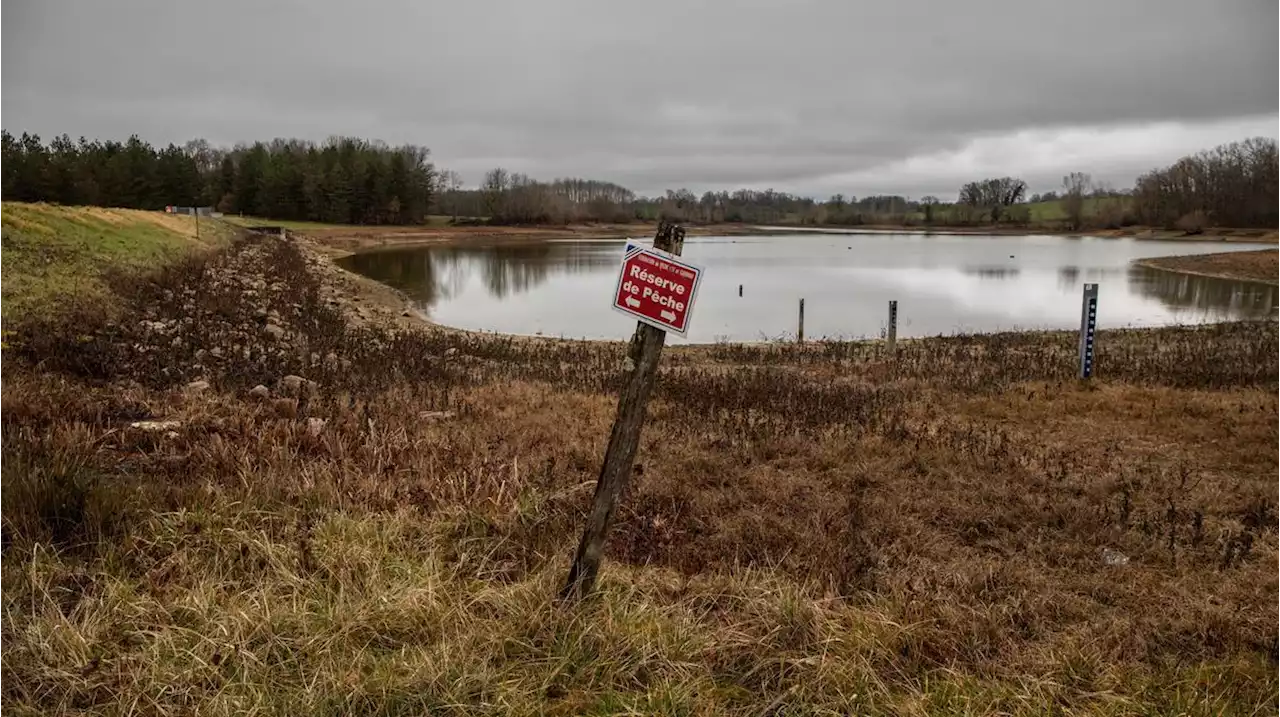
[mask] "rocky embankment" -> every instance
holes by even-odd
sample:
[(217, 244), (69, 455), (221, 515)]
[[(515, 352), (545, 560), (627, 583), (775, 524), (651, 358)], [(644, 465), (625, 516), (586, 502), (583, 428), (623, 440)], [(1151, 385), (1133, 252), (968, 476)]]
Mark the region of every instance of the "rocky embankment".
[[(56, 317), (35, 317), (15, 324), (12, 345), (17, 357), (27, 356), (49, 367), (104, 381), (130, 381), (152, 388), (182, 387), (190, 394), (212, 389), (237, 391), (254, 400), (301, 399), (321, 385), (346, 386), (369, 378), (390, 360), (389, 346), (401, 340), (408, 324), (423, 325), (389, 289), (370, 289), (363, 280), (339, 269), (305, 238), (255, 235), (241, 240), (222, 251), (185, 261), (146, 278), (120, 277), (112, 286), (124, 301), (121, 308), (83, 307)], [(437, 341), (417, 342), (414, 351), (421, 360), (445, 362), (450, 351)]]

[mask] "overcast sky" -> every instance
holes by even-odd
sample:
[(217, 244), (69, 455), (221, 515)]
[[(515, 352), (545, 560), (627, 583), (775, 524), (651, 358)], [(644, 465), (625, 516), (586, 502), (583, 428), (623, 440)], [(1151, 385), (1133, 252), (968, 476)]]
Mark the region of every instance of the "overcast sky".
[(1125, 187), (1138, 173), (1222, 142), (1277, 133), (1277, 1), (1273, 0), (964, 0), (890, 0), (873, 4), (843, 0), (480, 0), (372, 2), (9, 0), (3, 4), (3, 125), (8, 131), (123, 139), (132, 133), (159, 144), (201, 137), (225, 145), (280, 136), (321, 140), (337, 133), (428, 146), (440, 165), (458, 170), (469, 185), (496, 164), (537, 177), (578, 176), (616, 181), (645, 194), (684, 186), (697, 191), (748, 186), (814, 195), (896, 193), (953, 198), (961, 181), (995, 175), (1020, 175), (1036, 190), (1056, 189), (1062, 174), (1076, 169)]

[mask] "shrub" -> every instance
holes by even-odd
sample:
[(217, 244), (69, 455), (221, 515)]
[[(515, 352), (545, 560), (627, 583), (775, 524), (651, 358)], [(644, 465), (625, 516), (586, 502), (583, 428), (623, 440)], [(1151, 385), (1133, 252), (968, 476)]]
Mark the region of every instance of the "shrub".
[(1108, 201), (1099, 208), (1092, 223), (1098, 228), (1107, 229), (1117, 229), (1134, 225), (1138, 223), (1137, 219), (1130, 212), (1125, 203)]
[(1189, 235), (1201, 235), (1208, 225), (1208, 219), (1206, 215), (1203, 211), (1197, 210), (1186, 214), (1179, 218), (1176, 223), (1176, 227)]
[(1006, 208), (1002, 214), (1001, 221), (1018, 226), (1025, 226), (1030, 223), (1031, 214), (1028, 206), (1024, 205), (1014, 205)]

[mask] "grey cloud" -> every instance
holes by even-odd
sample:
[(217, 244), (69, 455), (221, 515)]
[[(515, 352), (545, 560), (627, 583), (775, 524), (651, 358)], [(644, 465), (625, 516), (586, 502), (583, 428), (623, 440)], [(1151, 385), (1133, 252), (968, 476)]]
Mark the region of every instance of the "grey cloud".
[[(869, 4), (839, 0), (610, 3), (597, 1), (401, 2), (32, 2), (7, 2), (2, 47), (7, 129), (119, 138), (135, 132), (156, 143), (202, 136), (221, 144), (290, 135), (318, 140), (336, 133), (429, 145), (438, 159), (475, 181), (484, 168), (498, 162), (535, 176), (578, 175), (619, 181), (644, 192), (683, 185), (698, 190), (746, 184), (816, 192), (850, 191), (827, 178), (880, 170), (885, 191), (927, 192), (929, 181), (892, 174), (903, 159), (962, 149), (977, 138), (1056, 128), (1126, 126), (1172, 121), (1194, 126), (1277, 113), (1276, 2), (1255, 0), (1131, 0), (1124, 2), (905, 2)], [(1131, 163), (1141, 168), (1177, 157), (1158, 147)]]

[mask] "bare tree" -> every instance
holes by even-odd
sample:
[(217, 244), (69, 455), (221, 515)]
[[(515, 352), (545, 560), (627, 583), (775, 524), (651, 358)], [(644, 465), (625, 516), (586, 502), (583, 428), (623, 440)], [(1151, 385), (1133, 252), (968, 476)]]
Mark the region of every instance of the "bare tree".
[(699, 203), (697, 196), (687, 189), (682, 188), (678, 190), (666, 190), (665, 196), (662, 200), (660, 206), (661, 218), (669, 219), (677, 221), (687, 221), (692, 218)]
[(1206, 224), (1211, 222), (1219, 226), (1275, 228), (1277, 224), (1277, 189), (1280, 164), (1277, 160), (1277, 143), (1275, 139), (1259, 137), (1227, 144), (1181, 159), (1169, 167), (1152, 171), (1138, 178), (1133, 194), (1133, 208), (1140, 222), (1172, 227), (1190, 223)]
[(481, 191), (484, 201), (484, 208), (490, 217), (502, 216), (507, 193), (511, 184), (510, 173), (504, 168), (499, 167), (486, 172), (481, 187)]
[(1002, 209), (1019, 202), (1024, 198), (1027, 186), (1024, 180), (1009, 177), (1002, 177), (967, 183), (960, 189), (959, 203), (989, 209), (993, 223), (999, 223)]
[(453, 170), (445, 169), (440, 171), (437, 178), (441, 211), (450, 215), (455, 224), (458, 218), (459, 199), (458, 194), (464, 184), (459, 173)]
[(1066, 215), (1070, 229), (1074, 231), (1079, 230), (1083, 224), (1084, 209), (1086, 197), (1090, 195), (1093, 189), (1093, 181), (1090, 174), (1081, 172), (1073, 172), (1063, 177), (1062, 183), (1063, 189), (1063, 209)]
[(940, 203), (938, 197), (931, 195), (926, 195), (920, 199), (920, 204), (924, 214), (924, 220), (926, 224), (932, 224), (934, 220), (935, 207)]

